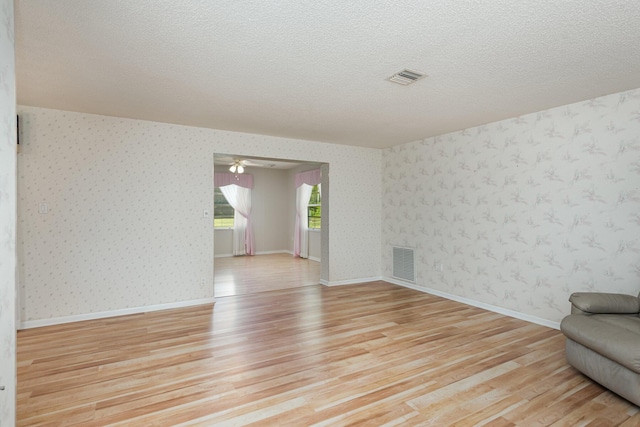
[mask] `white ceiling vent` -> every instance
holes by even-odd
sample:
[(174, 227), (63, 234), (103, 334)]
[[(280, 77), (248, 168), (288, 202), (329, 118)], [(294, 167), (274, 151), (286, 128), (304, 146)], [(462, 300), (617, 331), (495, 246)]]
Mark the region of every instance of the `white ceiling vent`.
[(403, 85), (408, 85), (420, 79), (425, 78), (426, 74), (411, 70), (405, 69), (388, 78), (389, 81)]

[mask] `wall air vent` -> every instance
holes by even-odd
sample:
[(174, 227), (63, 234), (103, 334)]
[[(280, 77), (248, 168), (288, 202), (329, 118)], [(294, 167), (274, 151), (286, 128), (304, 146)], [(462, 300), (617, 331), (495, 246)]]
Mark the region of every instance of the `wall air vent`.
[(414, 249), (410, 248), (393, 247), (393, 270), (392, 277), (415, 283), (414, 262)]
[(426, 74), (407, 69), (405, 69), (388, 78), (389, 81), (403, 85), (408, 85), (422, 78), (426, 77)]

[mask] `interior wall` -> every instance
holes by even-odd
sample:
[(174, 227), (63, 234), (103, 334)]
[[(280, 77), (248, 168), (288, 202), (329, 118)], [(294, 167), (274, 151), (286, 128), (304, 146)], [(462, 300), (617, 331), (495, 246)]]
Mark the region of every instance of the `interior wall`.
[[(330, 163), (333, 207), (328, 251), (331, 268), (322, 279), (329, 283), (380, 276), (380, 234), (370, 232), (381, 227), (380, 207), (370, 203), (381, 198), (381, 150), (216, 130), (31, 107), (20, 105), (22, 152), (18, 159), (20, 174), (18, 193), (20, 290), (24, 294), (21, 317), (25, 326), (37, 325), (39, 320), (54, 324), (62, 318), (180, 302), (197, 302), (213, 298), (213, 222), (203, 216), (203, 210), (213, 210), (213, 153), (231, 153), (248, 156)], [(38, 214), (39, 203), (48, 203), (49, 214)]]
[[(247, 173), (254, 175), (254, 190), (252, 194), (252, 207), (257, 254), (280, 252), (293, 253), (293, 240), (295, 224), (295, 195), (294, 174), (319, 168), (319, 165), (301, 165), (291, 169), (273, 169), (250, 167), (245, 168)], [(232, 256), (233, 249), (232, 230), (228, 229), (215, 229), (215, 257), (221, 257)], [(320, 231), (310, 231), (308, 240), (310, 260), (321, 261), (321, 240)], [(216, 172), (228, 172), (226, 167), (215, 167)]]
[[(331, 229), (331, 218), (333, 214), (331, 208), (332, 204), (331, 200), (333, 192), (332, 188), (330, 185), (330, 165), (326, 163), (321, 165), (321, 169), (322, 203), (322, 221), (321, 242), (321, 259), (325, 260), (330, 259), (329, 254), (332, 233), (326, 231)], [(331, 276), (331, 265), (327, 262), (321, 262), (321, 283), (328, 285), (327, 278)], [(372, 261), (379, 264), (378, 259), (373, 259)]]
[[(254, 227), (256, 242), (256, 255), (282, 252), (293, 253), (293, 236), (295, 224), (295, 195), (294, 176), (297, 172), (320, 168), (320, 165), (301, 165), (289, 170), (247, 167), (245, 173), (251, 173), (254, 177), (254, 190), (252, 194), (252, 207)], [(232, 256), (233, 250), (233, 231), (229, 229), (215, 229), (214, 253), (216, 257), (225, 257)], [(309, 259), (314, 261), (321, 262), (321, 232), (310, 230), (308, 239)], [(228, 172), (226, 167), (216, 166), (215, 172)]]
[(257, 253), (282, 252), (287, 250), (287, 230), (289, 225), (285, 211), (289, 196), (286, 192), (287, 184), (287, 175), (285, 171), (272, 169), (249, 167), (248, 172), (254, 175), (254, 190), (252, 194), (252, 204), (254, 229)]
[(308, 251), (309, 259), (311, 260), (321, 262), (321, 230), (309, 230), (308, 235)]
[(214, 229), (214, 257), (228, 257), (233, 256), (233, 229)]
[(640, 272), (640, 90), (633, 90), (401, 145), (384, 150), (382, 211), (383, 215), (383, 276), (392, 276), (391, 248), (395, 245), (416, 248), (417, 285), (556, 322), (569, 312), (568, 296), (574, 291), (599, 291), (637, 294)]
[(0, 293), (0, 340), (1, 344), (0, 359), (0, 386), (5, 387), (0, 393), (0, 425), (14, 426), (16, 417), (16, 263), (16, 116), (14, 30), (13, 0), (0, 0), (0, 65), (0, 126)]
[[(287, 252), (287, 241), (288, 217), (286, 210), (288, 204), (287, 183), (288, 175), (286, 170), (251, 167), (247, 167), (244, 172), (253, 175), (254, 181), (254, 187), (252, 191), (252, 215), (254, 234), (257, 254), (280, 252)], [(233, 252), (232, 240), (229, 236), (233, 231), (217, 229), (215, 233), (215, 256), (231, 256)], [(216, 172), (228, 172), (228, 167), (216, 167)]]

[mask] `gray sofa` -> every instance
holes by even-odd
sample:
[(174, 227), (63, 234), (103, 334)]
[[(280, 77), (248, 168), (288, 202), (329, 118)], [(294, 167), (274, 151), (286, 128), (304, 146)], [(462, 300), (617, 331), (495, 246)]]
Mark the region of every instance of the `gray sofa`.
[(599, 293), (575, 293), (570, 296), (571, 314), (561, 321), (561, 330), (566, 337), (566, 358), (571, 365), (600, 384), (637, 405), (640, 406), (640, 298), (630, 295)]

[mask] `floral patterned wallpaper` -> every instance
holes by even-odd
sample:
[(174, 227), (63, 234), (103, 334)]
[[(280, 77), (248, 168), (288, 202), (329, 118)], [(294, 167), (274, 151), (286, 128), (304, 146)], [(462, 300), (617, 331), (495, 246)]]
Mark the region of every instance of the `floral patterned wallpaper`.
[(4, 390), (0, 391), (0, 425), (15, 425), (16, 385), (16, 251), (15, 247), (16, 235), (16, 132), (15, 65), (14, 59), (13, 0), (0, 0), (0, 386), (4, 386)]
[(574, 291), (601, 291), (637, 294), (640, 290), (640, 93), (638, 89), (523, 116), (387, 149), (383, 155), (382, 242), (383, 276), (391, 277), (391, 246), (414, 247), (416, 256), (417, 285), (556, 322), (569, 312), (568, 296)]
[[(199, 301), (213, 298), (213, 226), (210, 218), (204, 218), (203, 211), (213, 209), (213, 158), (215, 152), (331, 163), (332, 221), (328, 236), (329, 264), (323, 263), (325, 278), (330, 282), (380, 276), (380, 236), (381, 154), (379, 150), (224, 131), (21, 106), (21, 153), (18, 160), (18, 244), (22, 321), (28, 323), (88, 314), (188, 301)], [(46, 204), (49, 213), (39, 213), (40, 204)]]
[[(640, 266), (640, 90), (634, 90), (381, 150), (371, 149), (20, 106), (22, 152), (19, 156), (18, 245), (22, 320), (26, 322), (155, 305), (212, 298), (213, 271), (213, 229), (201, 212), (212, 207), (212, 162), (214, 152), (328, 163), (329, 234), (322, 237), (330, 261), (322, 266), (323, 279), (330, 284), (391, 276), (391, 246), (416, 247), (417, 285), (556, 322), (569, 311), (568, 295), (578, 289), (638, 293)], [(37, 213), (41, 203), (47, 203), (48, 214)]]

